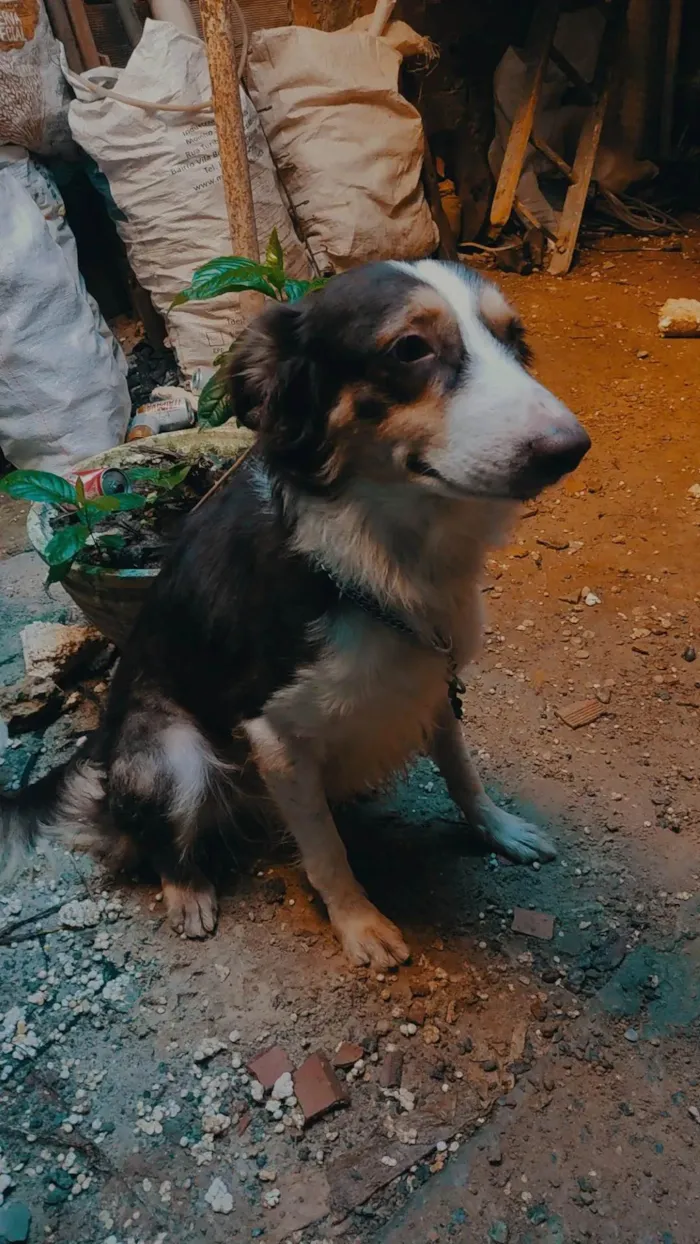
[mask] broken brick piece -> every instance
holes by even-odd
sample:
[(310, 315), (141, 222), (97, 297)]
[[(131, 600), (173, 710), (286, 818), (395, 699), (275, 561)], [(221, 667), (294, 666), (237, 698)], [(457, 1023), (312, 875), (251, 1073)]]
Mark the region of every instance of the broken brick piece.
[(398, 1050), (387, 1053), (382, 1062), (379, 1072), (379, 1083), (382, 1088), (399, 1088), (401, 1084), (403, 1063), (403, 1054)]
[(265, 1090), (269, 1091), (283, 1074), (293, 1072), (293, 1066), (285, 1051), (279, 1046), (275, 1046), (246, 1063), (248, 1070), (262, 1085)]
[(550, 914), (516, 907), (513, 914), (512, 931), (527, 936), (532, 936), (544, 940), (551, 940), (554, 932), (554, 917)]
[(424, 1002), (418, 999), (414, 999), (411, 1003), (407, 1011), (407, 1020), (417, 1025), (422, 1027), (425, 1022), (426, 1016), (426, 1007)]
[(345, 1041), (339, 1045), (331, 1059), (333, 1068), (346, 1070), (352, 1067), (361, 1059), (365, 1057), (365, 1051), (363, 1047), (358, 1044)]
[(293, 1074), (295, 1093), (307, 1124), (320, 1117), (335, 1107), (349, 1104), (349, 1095), (338, 1079), (327, 1057), (320, 1051), (309, 1056), (305, 1061)]
[(592, 723), (607, 712), (607, 708), (596, 699), (589, 699), (556, 709), (557, 715), (563, 723), (573, 729), (577, 729)]

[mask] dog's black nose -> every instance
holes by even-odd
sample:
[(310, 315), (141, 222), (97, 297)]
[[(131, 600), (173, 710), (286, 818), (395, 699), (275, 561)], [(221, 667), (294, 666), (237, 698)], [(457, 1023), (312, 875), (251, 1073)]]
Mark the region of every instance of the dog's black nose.
[(591, 446), (590, 438), (584, 428), (573, 420), (564, 426), (554, 426), (551, 431), (529, 442), (515, 482), (515, 493), (527, 496), (533, 496), (542, 489), (554, 483), (577, 467)]

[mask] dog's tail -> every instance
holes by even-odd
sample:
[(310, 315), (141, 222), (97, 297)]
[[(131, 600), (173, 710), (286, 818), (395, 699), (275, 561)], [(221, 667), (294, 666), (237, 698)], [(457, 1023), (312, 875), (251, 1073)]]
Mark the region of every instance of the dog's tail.
[(44, 840), (63, 847), (89, 850), (95, 847), (100, 837), (99, 823), (106, 796), (104, 772), (98, 764), (81, 754), (54, 770), (38, 781), (14, 793), (0, 793), (0, 884), (7, 882), (26, 862), (40, 841)]

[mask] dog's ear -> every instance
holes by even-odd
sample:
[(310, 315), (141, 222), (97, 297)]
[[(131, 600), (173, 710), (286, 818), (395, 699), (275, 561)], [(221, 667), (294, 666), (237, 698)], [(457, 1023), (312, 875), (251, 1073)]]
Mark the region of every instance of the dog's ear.
[(239, 423), (258, 431), (269, 425), (285, 402), (285, 391), (303, 364), (301, 344), (298, 339), (300, 323), (300, 309), (287, 304), (274, 304), (266, 309), (245, 331), (233, 355), (229, 372), (231, 398), (235, 418)]
[(232, 359), (230, 375), (232, 405), (237, 421), (258, 432), (269, 462), (283, 473), (309, 488), (321, 487), (321, 477), (330, 452), (326, 434), (328, 414), (333, 402), (332, 368), (328, 370), (314, 353), (311, 333), (307, 332), (305, 308), (301, 305), (275, 304), (267, 309), (246, 331)]

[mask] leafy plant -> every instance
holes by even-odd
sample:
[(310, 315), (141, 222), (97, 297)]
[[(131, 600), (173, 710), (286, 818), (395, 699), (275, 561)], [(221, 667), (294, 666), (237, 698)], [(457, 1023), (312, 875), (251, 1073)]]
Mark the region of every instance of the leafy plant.
[[(191, 301), (205, 300), (231, 292), (257, 291), (279, 302), (294, 302), (307, 293), (325, 284), (325, 277), (312, 280), (297, 280), (286, 275), (283, 252), (276, 229), (272, 230), (263, 263), (239, 256), (225, 256), (214, 259), (195, 271), (189, 286), (178, 294), (170, 306), (175, 307)], [(198, 401), (198, 421), (200, 426), (212, 428), (220, 426), (233, 416), (228, 390), (228, 366), (235, 343), (216, 360), (217, 370), (203, 388)]]
[(153, 486), (148, 496), (130, 492), (87, 498), (82, 479), (78, 478), (74, 484), (65, 478), (46, 471), (19, 470), (10, 473), (0, 480), (0, 492), (18, 500), (49, 504), (59, 508), (68, 507), (76, 520), (56, 531), (45, 547), (43, 555), (49, 567), (47, 584), (63, 580), (80, 554), (87, 549), (94, 549), (105, 568), (110, 565), (110, 554), (122, 549), (126, 540), (119, 533), (101, 533), (95, 526), (109, 514), (139, 509), (157, 500), (162, 493), (170, 492), (181, 484), (190, 470), (190, 464), (177, 464), (165, 470), (149, 468), (133, 468), (124, 472), (130, 482), (143, 481)]

